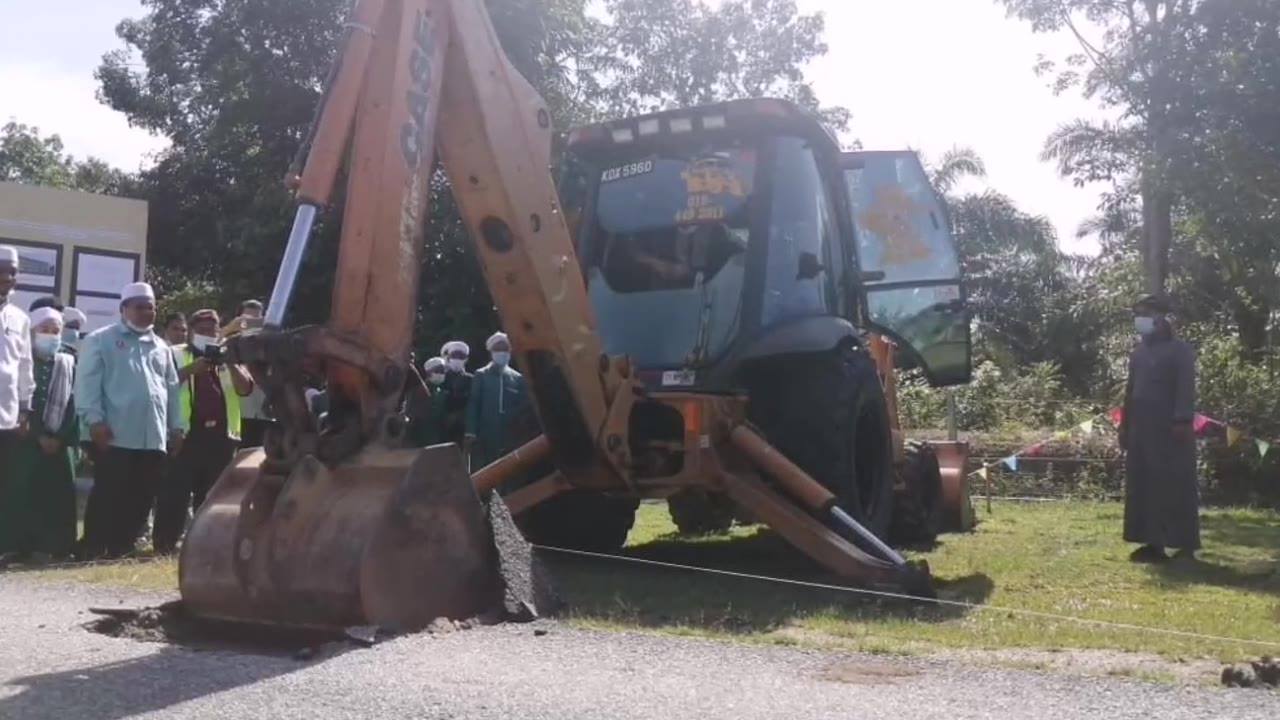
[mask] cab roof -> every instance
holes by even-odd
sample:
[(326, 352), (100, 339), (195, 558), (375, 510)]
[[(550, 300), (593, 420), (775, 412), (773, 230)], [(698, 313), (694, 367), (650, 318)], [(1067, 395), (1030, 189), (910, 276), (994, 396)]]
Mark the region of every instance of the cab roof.
[(786, 100), (774, 98), (736, 100), (654, 113), (579, 127), (571, 130), (567, 137), (568, 150), (580, 153), (625, 149), (632, 146), (674, 142), (686, 137), (725, 133), (745, 133), (754, 132), (797, 135), (826, 146), (824, 150), (838, 154), (840, 150), (836, 136), (814, 113)]

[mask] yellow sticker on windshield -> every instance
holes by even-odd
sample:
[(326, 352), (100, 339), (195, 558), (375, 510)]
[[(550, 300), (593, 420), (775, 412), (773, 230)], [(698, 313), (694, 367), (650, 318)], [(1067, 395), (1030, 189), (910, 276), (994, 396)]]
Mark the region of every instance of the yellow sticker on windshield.
[(912, 219), (919, 209), (913, 199), (899, 185), (886, 185), (875, 188), (873, 202), (861, 215), (859, 224), (869, 233), (879, 237), (883, 243), (882, 266), (899, 265), (929, 259), (930, 250)]
[(685, 170), (681, 174), (686, 184), (686, 190), (690, 194), (728, 195), (739, 198), (744, 198), (746, 194), (741, 181), (730, 169), (711, 163), (698, 163)]

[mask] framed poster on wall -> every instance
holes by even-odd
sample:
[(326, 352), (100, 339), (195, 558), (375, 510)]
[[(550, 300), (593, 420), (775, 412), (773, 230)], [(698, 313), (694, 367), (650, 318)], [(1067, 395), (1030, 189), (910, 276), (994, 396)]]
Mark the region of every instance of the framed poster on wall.
[(58, 245), (0, 237), (0, 245), (12, 245), (19, 253), (19, 266), (16, 285), (10, 299), (25, 312), (33, 301), (44, 296), (58, 296), (61, 300), (61, 288), (62, 247)]
[(88, 330), (93, 330), (115, 322), (119, 316), (120, 293), (124, 286), (139, 279), (141, 263), (140, 254), (85, 248), (76, 248), (73, 255), (72, 278), (72, 304), (88, 316)]

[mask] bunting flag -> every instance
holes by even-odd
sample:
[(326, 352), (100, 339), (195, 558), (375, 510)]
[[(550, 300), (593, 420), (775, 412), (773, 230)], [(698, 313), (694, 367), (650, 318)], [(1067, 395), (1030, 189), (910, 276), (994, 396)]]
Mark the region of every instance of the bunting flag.
[(1027, 447), (1022, 454), (1033, 457), (1039, 456), (1043, 449), (1044, 442), (1043, 441)]
[(1011, 472), (1016, 472), (1018, 468), (1018, 455), (1012, 455), (1003, 459), (1002, 462)]
[(1231, 425), (1226, 428), (1226, 438), (1228, 447), (1233, 447), (1240, 441), (1244, 433)]
[(1254, 439), (1261, 458), (1265, 458), (1268, 453), (1271, 446), (1269, 442), (1259, 439)]
[(1196, 413), (1193, 418), (1193, 430), (1198, 435), (1202, 434), (1207, 427), (1215, 421), (1201, 414)]
[(1093, 419), (1089, 419), (1080, 424), (1079, 428), (1087, 435), (1092, 434), (1094, 426), (1094, 422)]
[(1124, 414), (1123, 408), (1117, 407), (1112, 409), (1107, 413), (1108, 417), (1114, 426), (1118, 426), (1122, 423)]
[(978, 476), (985, 480), (988, 478), (989, 472), (988, 467), (981, 467), (977, 472)]

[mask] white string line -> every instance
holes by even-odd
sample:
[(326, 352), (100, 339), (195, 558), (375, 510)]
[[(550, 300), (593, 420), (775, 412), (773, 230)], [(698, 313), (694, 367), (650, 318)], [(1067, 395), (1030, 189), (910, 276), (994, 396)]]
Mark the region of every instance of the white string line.
[(768, 576), (711, 568), (679, 564), (621, 555), (615, 555), (533, 544), (534, 548), (567, 554), (603, 559), (623, 560), (635, 563), (672, 569), (701, 572), (745, 579), (792, 585), (816, 589), (830, 590), (959, 607), (968, 609), (1000, 612), (1044, 619), (1059, 620), (1111, 628), (1124, 629), (1194, 639), (1247, 644), (1270, 648), (1280, 648), (1280, 643), (1221, 636), (1087, 618), (1016, 608), (977, 604), (960, 601), (935, 598), (927, 598), (897, 593)]

